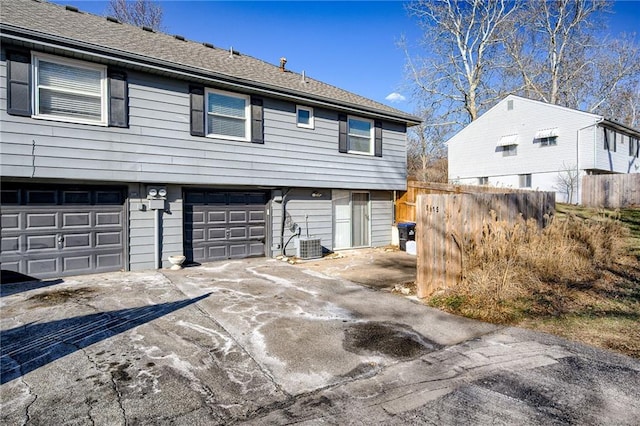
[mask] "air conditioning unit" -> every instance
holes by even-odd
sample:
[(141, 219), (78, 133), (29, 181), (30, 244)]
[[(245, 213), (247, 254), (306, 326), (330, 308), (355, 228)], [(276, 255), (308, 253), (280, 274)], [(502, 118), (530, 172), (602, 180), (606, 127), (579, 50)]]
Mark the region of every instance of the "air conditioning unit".
[(317, 238), (301, 237), (295, 240), (296, 252), (296, 256), (301, 259), (314, 259), (322, 257), (322, 250), (321, 239)]

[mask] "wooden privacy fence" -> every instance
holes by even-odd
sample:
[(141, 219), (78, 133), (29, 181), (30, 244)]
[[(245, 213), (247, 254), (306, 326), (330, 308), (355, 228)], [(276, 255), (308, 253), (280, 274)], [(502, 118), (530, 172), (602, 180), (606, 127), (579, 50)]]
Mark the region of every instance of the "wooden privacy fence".
[(587, 207), (622, 208), (633, 207), (635, 206), (640, 207), (640, 173), (635, 173), (631, 174), (587, 175), (582, 178), (582, 204)]
[(540, 227), (544, 226), (549, 216), (555, 214), (555, 192), (528, 192), (493, 194), (486, 193), (466, 194), (430, 194), (418, 195), (416, 203), (417, 288), (417, 295), (421, 298), (427, 297), (440, 288), (447, 288), (455, 285), (461, 280), (464, 248), (474, 240), (478, 241), (482, 235), (484, 222), (493, 219), (491, 212), (495, 212), (496, 219), (514, 223), (519, 220), (536, 219)]
[(460, 185), (437, 183), (414, 181), (407, 181), (407, 191), (400, 194), (396, 201), (396, 222), (416, 222), (416, 200), (419, 195), (428, 194), (476, 194), (480, 193), (497, 194), (513, 193), (522, 194), (528, 194), (532, 192), (531, 190), (525, 190), (476, 185)]

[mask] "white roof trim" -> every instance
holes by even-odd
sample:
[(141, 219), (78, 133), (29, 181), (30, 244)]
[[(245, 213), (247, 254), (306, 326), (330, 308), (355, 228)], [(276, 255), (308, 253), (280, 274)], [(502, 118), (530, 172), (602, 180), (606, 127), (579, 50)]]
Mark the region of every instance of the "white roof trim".
[(559, 132), (558, 128), (550, 128), (552, 129), (547, 129), (539, 130), (535, 135), (535, 139), (539, 139), (559, 136)]
[(497, 143), (497, 146), (500, 147), (514, 145), (518, 145), (518, 136), (517, 134), (514, 134), (510, 135), (506, 135), (501, 137)]

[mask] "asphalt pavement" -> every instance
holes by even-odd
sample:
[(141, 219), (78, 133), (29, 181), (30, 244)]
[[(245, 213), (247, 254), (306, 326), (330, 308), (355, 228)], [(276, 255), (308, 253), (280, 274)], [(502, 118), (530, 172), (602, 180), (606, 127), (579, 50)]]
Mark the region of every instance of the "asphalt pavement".
[(213, 263), (181, 270), (110, 273), (23, 284), (2, 284), (0, 301), (1, 375), (0, 395), (2, 424), (186, 425), (233, 424), (475, 424), (527, 424), (638, 425), (640, 417), (640, 361), (542, 333), (515, 328), (504, 328), (447, 314), (405, 297), (355, 283), (327, 269), (269, 259), (247, 259)]

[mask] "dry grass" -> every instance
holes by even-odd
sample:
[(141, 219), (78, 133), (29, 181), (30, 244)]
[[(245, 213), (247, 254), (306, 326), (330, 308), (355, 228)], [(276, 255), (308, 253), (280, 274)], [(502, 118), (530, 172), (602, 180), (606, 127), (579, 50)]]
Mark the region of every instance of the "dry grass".
[(496, 323), (521, 325), (550, 332), (599, 346), (617, 350), (640, 358), (640, 328), (636, 325), (640, 317), (640, 263), (635, 255), (634, 235), (621, 219), (620, 212), (589, 211), (589, 215), (577, 215), (572, 212), (556, 216), (548, 227), (541, 231), (533, 220), (512, 225), (494, 219), (485, 225), (480, 240), (465, 249), (463, 279), (458, 286), (438, 293), (429, 300), (429, 304), (457, 314)]

